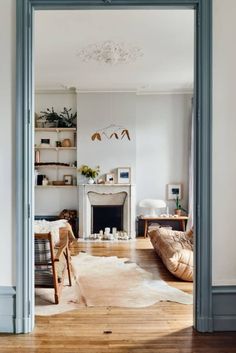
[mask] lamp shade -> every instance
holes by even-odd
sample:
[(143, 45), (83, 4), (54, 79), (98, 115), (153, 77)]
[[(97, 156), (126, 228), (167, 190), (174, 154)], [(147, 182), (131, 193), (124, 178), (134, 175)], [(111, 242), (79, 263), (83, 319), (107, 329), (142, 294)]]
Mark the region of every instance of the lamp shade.
[(166, 202), (162, 200), (154, 199), (144, 199), (139, 202), (139, 207), (144, 208), (154, 209), (165, 208), (166, 206)]
[(139, 207), (142, 208), (149, 209), (150, 211), (149, 217), (153, 217), (153, 218), (157, 217), (156, 210), (159, 209), (167, 207), (165, 201), (156, 199), (144, 199), (139, 202)]

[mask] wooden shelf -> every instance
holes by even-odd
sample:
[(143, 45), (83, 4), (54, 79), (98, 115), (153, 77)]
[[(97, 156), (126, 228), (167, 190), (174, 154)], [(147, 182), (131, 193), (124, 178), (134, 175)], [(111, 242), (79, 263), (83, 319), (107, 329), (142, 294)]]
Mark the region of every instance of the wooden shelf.
[(57, 151), (64, 150), (75, 150), (78, 148), (74, 147), (42, 147), (38, 146), (40, 147), (35, 147), (35, 150), (53, 150)]
[(67, 189), (76, 188), (78, 187), (75, 185), (45, 185), (47, 186), (39, 185), (35, 185), (35, 188), (40, 189), (56, 188), (63, 188)]
[(34, 167), (37, 168), (42, 168), (46, 169), (44, 168), (49, 169), (47, 168), (54, 169), (59, 169), (57, 168), (66, 169), (71, 169), (75, 170), (78, 168), (76, 167), (67, 166), (57, 165), (38, 165)]
[(53, 132), (57, 132), (72, 131), (76, 131), (76, 128), (62, 128), (56, 127), (58, 128), (35, 128), (35, 131)]

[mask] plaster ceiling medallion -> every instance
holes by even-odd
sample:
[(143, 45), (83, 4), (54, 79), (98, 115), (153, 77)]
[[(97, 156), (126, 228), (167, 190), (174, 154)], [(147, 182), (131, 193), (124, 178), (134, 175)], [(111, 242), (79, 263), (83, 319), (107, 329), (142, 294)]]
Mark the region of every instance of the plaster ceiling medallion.
[(86, 47), (79, 52), (78, 55), (84, 62), (94, 61), (112, 65), (120, 64), (125, 63), (123, 64), (128, 64), (133, 62), (137, 60), (138, 58), (143, 56), (143, 52), (142, 52), (141, 48), (123, 43), (119, 42), (116, 42), (109, 40), (94, 44), (92, 44)]

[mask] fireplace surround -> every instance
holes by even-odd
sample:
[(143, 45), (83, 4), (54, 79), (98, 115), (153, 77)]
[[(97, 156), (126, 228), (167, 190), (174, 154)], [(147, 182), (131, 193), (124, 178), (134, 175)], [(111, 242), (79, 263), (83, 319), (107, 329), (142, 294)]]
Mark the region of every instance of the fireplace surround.
[(122, 229), (119, 229), (126, 232), (131, 238), (135, 238), (135, 189), (134, 185), (128, 184), (123, 185), (119, 184), (83, 184), (79, 186), (79, 237), (84, 239), (89, 237), (93, 232), (93, 207), (99, 206), (103, 206), (105, 211), (106, 207), (110, 207), (114, 206), (114, 210), (115, 212), (115, 207), (122, 206)]

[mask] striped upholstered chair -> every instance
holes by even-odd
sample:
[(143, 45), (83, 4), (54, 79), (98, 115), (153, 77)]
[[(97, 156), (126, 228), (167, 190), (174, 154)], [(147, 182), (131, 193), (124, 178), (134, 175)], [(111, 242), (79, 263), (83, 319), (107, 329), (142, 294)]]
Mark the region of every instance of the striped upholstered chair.
[(57, 249), (54, 248), (54, 246), (51, 233), (40, 234), (35, 234), (35, 287), (46, 288), (54, 288), (55, 303), (58, 304), (59, 302), (61, 291), (63, 287), (64, 278), (66, 270), (68, 271), (68, 277), (70, 287), (71, 285), (70, 258), (70, 256), (68, 245), (68, 235), (65, 229), (64, 235), (62, 231), (61, 241)]

